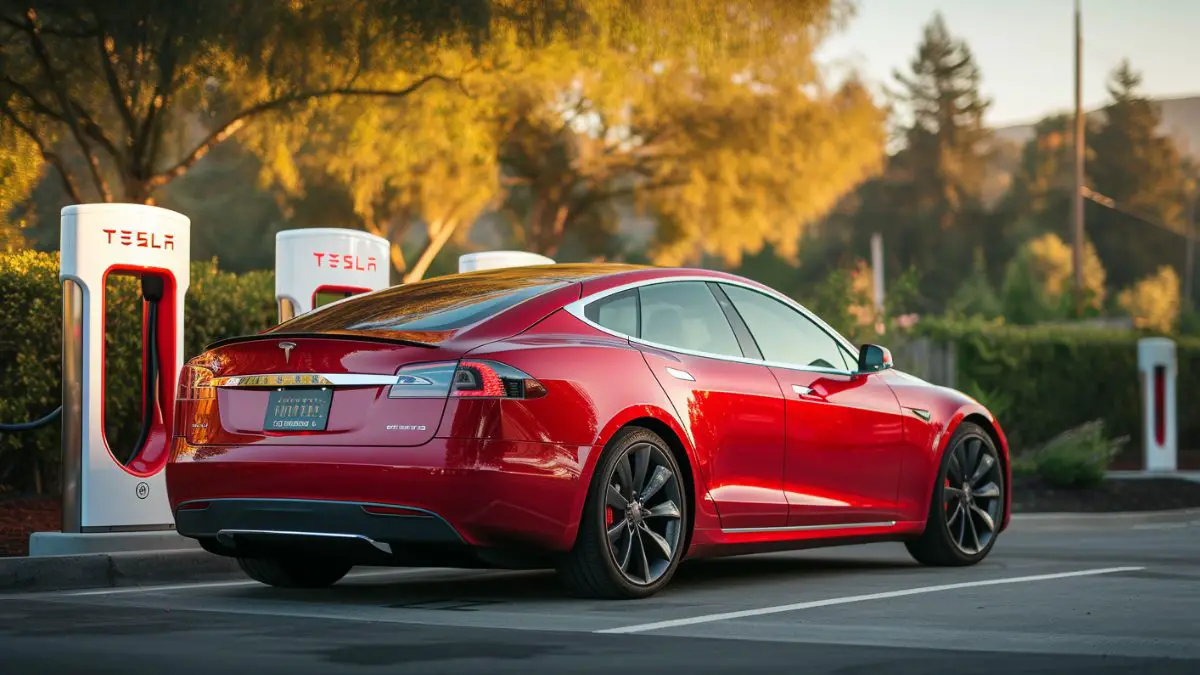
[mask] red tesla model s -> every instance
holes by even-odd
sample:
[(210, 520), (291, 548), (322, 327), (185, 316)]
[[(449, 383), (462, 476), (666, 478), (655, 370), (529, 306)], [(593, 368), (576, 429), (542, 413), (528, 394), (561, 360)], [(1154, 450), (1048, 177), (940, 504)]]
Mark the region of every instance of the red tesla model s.
[(900, 540), (918, 561), (932, 565), (969, 565), (984, 559), (1009, 521), (1008, 448), (998, 423), (978, 401), (895, 370), (886, 348), (853, 345), (797, 303), (758, 283), (716, 271), (611, 265), (562, 264), (492, 270), (431, 279), (337, 301), (256, 335), (222, 340), (188, 362), (181, 374), (168, 487), (178, 531), (213, 553), (236, 557), (249, 577), (277, 587), (333, 585), (354, 566), (556, 567), (570, 591), (592, 597), (645, 597), (664, 587), (685, 558)]

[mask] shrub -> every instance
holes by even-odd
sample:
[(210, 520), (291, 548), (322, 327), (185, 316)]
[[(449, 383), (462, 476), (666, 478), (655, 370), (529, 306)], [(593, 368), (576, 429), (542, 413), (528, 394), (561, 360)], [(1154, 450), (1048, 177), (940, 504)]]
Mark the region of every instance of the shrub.
[[(58, 254), (26, 251), (0, 256), (0, 363), (0, 422), (20, 422), (39, 418), (61, 404), (61, 295)], [(185, 356), (196, 355), (207, 344), (222, 337), (257, 332), (272, 325), (276, 317), (273, 294), (273, 277), (271, 272), (255, 272), (239, 275), (220, 271), (215, 261), (192, 263), (190, 288), (185, 298)], [(137, 435), (141, 406), (140, 334), (141, 328), (140, 295), (135, 277), (110, 277), (106, 317), (108, 336), (106, 347), (109, 371), (106, 413), (109, 438), (113, 445), (121, 448)], [(21, 491), (35, 489), (45, 479), (42, 489), (51, 490), (60, 458), (60, 424), (56, 422), (34, 431), (0, 435), (0, 482)]]
[(1049, 485), (1060, 488), (1075, 489), (1094, 487), (1102, 482), (1110, 464), (1128, 438), (1109, 439), (1105, 434), (1103, 420), (1094, 420), (1062, 433), (1052, 439), (1043, 447), (1028, 457), (1023, 457), (1023, 471), (1028, 471), (1028, 467), (1032, 467), (1034, 473)]
[(1180, 280), (1173, 267), (1164, 264), (1156, 273), (1145, 278), (1119, 294), (1118, 303), (1133, 319), (1135, 326), (1144, 330), (1170, 334), (1175, 329), (1180, 315), (1180, 299), (1181, 287)]

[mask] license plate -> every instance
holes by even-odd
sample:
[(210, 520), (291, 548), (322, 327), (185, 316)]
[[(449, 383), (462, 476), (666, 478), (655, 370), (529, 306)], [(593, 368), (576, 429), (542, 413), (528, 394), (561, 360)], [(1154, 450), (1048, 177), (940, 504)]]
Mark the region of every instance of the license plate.
[(328, 389), (298, 390), (277, 390), (270, 393), (264, 425), (264, 431), (322, 431), (326, 429), (333, 391)]

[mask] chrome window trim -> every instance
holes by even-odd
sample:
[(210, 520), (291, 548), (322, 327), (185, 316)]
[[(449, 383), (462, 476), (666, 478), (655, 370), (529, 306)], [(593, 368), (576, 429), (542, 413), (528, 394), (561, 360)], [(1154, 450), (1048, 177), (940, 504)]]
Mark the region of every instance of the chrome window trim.
[[(397, 384), (398, 375), (351, 373), (262, 373), (212, 378), (211, 386), (221, 388), (236, 388), (247, 387), (262, 388), (336, 386), (350, 387), (359, 386), (388, 386)], [(275, 377), (288, 378), (292, 377), (319, 378), (317, 382), (290, 384), (284, 384), (242, 383), (243, 378), (256, 378), (259, 377)]]
[(744, 533), (796, 532), (803, 531), (813, 531), (839, 529), (859, 529), (892, 527), (896, 526), (896, 521), (883, 521), (879, 522), (832, 524), (797, 526), (765, 527), (749, 528), (722, 528), (722, 532), (735, 534)]
[(800, 371), (852, 376), (859, 373), (850, 370), (796, 364), (697, 351), (653, 342), (611, 330), (592, 321), (585, 315), (585, 306), (611, 295), (632, 289), (662, 283), (693, 281), (732, 285), (756, 292), (783, 303), (811, 321), (853, 356), (857, 351), (853, 344), (808, 309), (785, 295), (771, 289), (766, 289), (736, 280), (698, 275), (685, 275), (636, 281), (591, 294), (565, 305), (563, 309), (588, 325), (611, 335), (626, 339), (631, 342), (666, 351), (719, 360), (781, 368)]

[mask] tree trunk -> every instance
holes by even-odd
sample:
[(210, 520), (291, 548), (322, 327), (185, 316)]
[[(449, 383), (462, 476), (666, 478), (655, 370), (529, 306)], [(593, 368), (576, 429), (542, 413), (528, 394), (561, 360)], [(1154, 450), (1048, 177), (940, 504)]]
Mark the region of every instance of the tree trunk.
[(535, 195), (535, 200), (530, 213), (530, 228), (533, 234), (526, 240), (532, 243), (533, 252), (550, 257), (556, 256), (564, 234), (565, 224), (570, 213), (568, 205), (558, 198), (559, 190), (552, 190), (545, 193)]
[(452, 235), (459, 224), (459, 220), (449, 220), (442, 222), (436, 229), (431, 222), (429, 229), (429, 235), (426, 245), (403, 278), (403, 283), (410, 283), (421, 280), (433, 261)]

